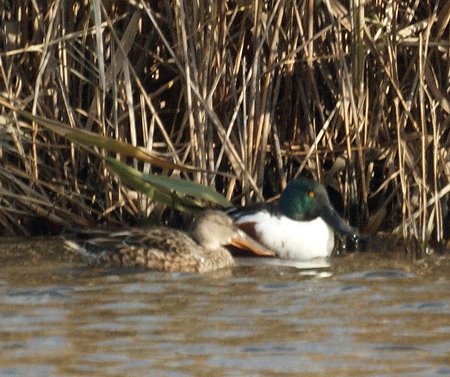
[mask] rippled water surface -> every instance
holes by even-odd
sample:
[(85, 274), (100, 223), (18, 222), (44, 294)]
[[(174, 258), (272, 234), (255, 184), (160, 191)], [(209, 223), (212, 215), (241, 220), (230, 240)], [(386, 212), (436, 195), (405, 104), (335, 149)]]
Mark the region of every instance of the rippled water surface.
[(450, 376), (450, 257), (431, 257), (419, 262), (367, 253), (331, 259), (331, 266), (298, 265), (292, 266), (282, 262), (257, 259), (240, 260), (235, 268), (208, 275), (125, 272), (89, 268), (63, 251), (60, 240), (20, 242), (2, 241), (0, 248), (0, 376), (7, 376), (256, 376)]

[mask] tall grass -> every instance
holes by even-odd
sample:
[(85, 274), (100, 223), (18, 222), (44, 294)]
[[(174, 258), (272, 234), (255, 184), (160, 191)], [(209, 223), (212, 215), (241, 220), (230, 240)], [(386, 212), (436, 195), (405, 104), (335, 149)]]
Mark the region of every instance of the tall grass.
[[(274, 197), (295, 177), (306, 174), (327, 184), (334, 199), (353, 223), (366, 232), (393, 231), (408, 239), (442, 241), (449, 238), (450, 145), (450, 62), (449, 3), (430, 0), (415, 2), (394, 0), (306, 1), (229, 2), (193, 1), (46, 1), (3, 2), (1, 13), (3, 39), (0, 56), (0, 88), (3, 99), (34, 114), (128, 142), (180, 166), (197, 166), (197, 172), (158, 168), (134, 159), (123, 160), (141, 170), (184, 178), (212, 186), (239, 205)], [(43, 218), (59, 226), (86, 225), (100, 222), (123, 223), (159, 211), (156, 205), (122, 186), (98, 158), (1, 106), (0, 225), (7, 233), (18, 234), (30, 232), (30, 219)]]

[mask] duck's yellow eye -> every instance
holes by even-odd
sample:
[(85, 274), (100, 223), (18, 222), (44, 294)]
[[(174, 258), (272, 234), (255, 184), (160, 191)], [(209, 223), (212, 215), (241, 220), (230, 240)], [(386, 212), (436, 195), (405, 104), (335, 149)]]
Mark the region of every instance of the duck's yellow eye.
[(314, 198), (315, 196), (315, 192), (314, 191), (310, 191), (309, 190), (308, 195), (310, 198)]

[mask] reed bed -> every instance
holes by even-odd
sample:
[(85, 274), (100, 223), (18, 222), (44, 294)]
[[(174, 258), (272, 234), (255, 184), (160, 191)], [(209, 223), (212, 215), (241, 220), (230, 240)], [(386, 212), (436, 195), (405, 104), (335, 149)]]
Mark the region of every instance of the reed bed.
[(72, 128), (90, 131), (144, 148), (150, 154), (174, 163), (174, 169), (164, 168), (97, 148), (97, 154), (114, 156), (141, 171), (182, 178), (213, 187), (237, 205), (275, 198), (290, 180), (302, 174), (326, 183), (334, 203), (354, 225), (370, 235), (382, 231), (397, 234), (424, 247), (431, 242), (443, 243), (449, 238), (450, 146), (450, 3), (434, 0), (416, 1), (382, 0), (320, 1), (152, 1), (136, 0), (120, 1), (24, 1), (20, 2), (4, 1), (0, 7), (1, 20), (0, 87), (2, 102), (0, 106), (0, 226), (4, 234), (30, 234), (44, 225), (50, 230), (103, 223), (117, 225), (163, 214), (162, 208), (152, 200), (125, 187), (106, 166), (102, 158), (23, 117), (12, 109), (22, 109), (42, 117), (62, 122)]

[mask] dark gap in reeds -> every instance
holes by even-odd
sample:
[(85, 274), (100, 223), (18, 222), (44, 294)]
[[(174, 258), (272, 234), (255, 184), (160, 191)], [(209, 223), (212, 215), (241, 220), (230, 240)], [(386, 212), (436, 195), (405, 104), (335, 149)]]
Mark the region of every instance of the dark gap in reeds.
[[(142, 170), (178, 176), (215, 187), (235, 203), (241, 205), (277, 195), (291, 178), (304, 174), (327, 184), (337, 204), (351, 221), (367, 233), (392, 232), (425, 245), (431, 241), (441, 243), (449, 239), (450, 143), (450, 43), (448, 2), (431, 1), (289, 1), (251, 2), (89, 1), (67, 2), (49, 1), (3, 2), (0, 9), (1, 18), (0, 89), (2, 98), (18, 107), (76, 128), (87, 129), (138, 145), (177, 164), (193, 165), (202, 170), (196, 174), (162, 170), (132, 159), (122, 160)], [(5, 107), (0, 107), (0, 224), (1, 234), (30, 234), (36, 218), (57, 228), (105, 223), (117, 225), (148, 217), (155, 207), (148, 200), (127, 190), (108, 170), (103, 161), (37, 125), (17, 117)], [(217, 171), (228, 172), (231, 176), (216, 175)]]

